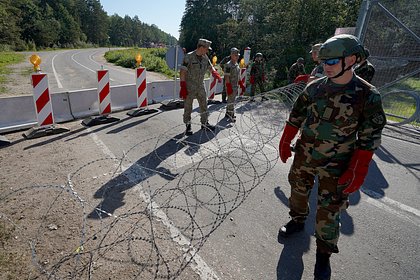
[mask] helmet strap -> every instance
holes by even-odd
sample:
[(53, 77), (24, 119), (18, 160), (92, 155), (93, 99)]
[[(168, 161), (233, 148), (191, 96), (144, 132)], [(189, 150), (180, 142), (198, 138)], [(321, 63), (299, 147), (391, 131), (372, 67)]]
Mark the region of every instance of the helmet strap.
[(356, 63), (354, 63), (350, 66), (346, 68), (345, 67), (345, 58), (344, 56), (341, 60), (341, 63), (342, 69), (338, 74), (333, 77), (330, 78), (333, 79), (337, 78), (341, 76), (347, 71), (351, 69)]

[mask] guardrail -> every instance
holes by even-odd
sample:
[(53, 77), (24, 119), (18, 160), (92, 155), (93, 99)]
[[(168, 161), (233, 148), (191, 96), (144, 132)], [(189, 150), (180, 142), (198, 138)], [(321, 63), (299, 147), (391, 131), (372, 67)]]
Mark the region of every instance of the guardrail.
[[(56, 123), (61, 123), (99, 114), (97, 90), (96, 88), (82, 90), (51, 93), (52, 105)], [(0, 98), (0, 133), (10, 132), (30, 128), (37, 124), (34, 101), (32, 95), (26, 95), (24, 96), (10, 97)], [(147, 83), (147, 91), (149, 104), (153, 104), (172, 99), (178, 98), (179, 88), (179, 81), (170, 80), (166, 81), (156, 81)], [(135, 84), (127, 84), (129, 85), (115, 86), (111, 87), (112, 112), (131, 109), (137, 107), (137, 97)], [(222, 92), (222, 84), (218, 83), (217, 93)], [(207, 90), (209, 87), (209, 79), (205, 79), (204, 83)]]

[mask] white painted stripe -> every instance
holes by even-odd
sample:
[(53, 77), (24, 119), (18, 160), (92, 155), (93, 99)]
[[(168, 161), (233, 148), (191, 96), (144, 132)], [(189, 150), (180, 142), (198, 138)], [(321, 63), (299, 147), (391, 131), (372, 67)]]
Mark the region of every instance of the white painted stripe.
[(52, 62), (52, 68), (54, 75), (55, 78), (58, 86), (58, 88), (63, 88), (63, 87), (58, 77), (58, 75), (54, 66), (54, 62), (55, 58), (61, 53), (57, 54), (53, 57)]
[[(171, 238), (174, 242), (179, 244), (181, 248), (189, 247), (189, 255), (185, 255), (186, 261), (193, 260), (190, 264), (191, 268), (200, 276), (200, 279), (207, 280), (217, 280), (219, 279), (215, 272), (214, 272), (198, 254), (195, 249), (188, 240), (181, 232), (178, 228), (174, 226), (167, 216), (164, 211), (160, 210), (159, 205), (151, 200), (150, 196), (142, 190), (141, 183), (134, 186), (134, 188), (138, 190), (142, 199), (148, 204), (147, 208), (153, 210), (153, 215), (159, 219), (169, 230), (171, 234)], [(99, 138), (90, 128), (88, 128), (89, 134), (98, 147), (101, 149), (104, 154), (112, 158), (116, 158), (112, 152)], [(138, 178), (135, 173), (131, 176), (128, 172), (127, 177), (133, 177), (128, 179), (133, 181), (138, 180)], [(127, 170), (129, 167), (122, 166), (123, 171)]]
[(420, 211), (416, 209), (396, 201), (386, 197), (380, 194), (373, 191), (362, 188), (362, 192), (369, 196), (365, 200), (369, 203), (377, 207), (395, 215), (408, 221), (412, 223), (418, 227), (420, 227)]

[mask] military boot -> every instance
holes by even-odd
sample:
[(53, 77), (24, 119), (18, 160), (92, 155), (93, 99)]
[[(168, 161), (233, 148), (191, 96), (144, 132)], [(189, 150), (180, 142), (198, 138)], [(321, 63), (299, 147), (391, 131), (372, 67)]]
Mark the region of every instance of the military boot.
[(208, 122), (206, 124), (202, 124), (201, 127), (202, 130), (209, 131), (213, 131), (215, 130), (215, 126), (210, 125)]
[(331, 275), (330, 258), (331, 254), (327, 253), (322, 253), (318, 251), (316, 253), (316, 260), (314, 272), (314, 280), (329, 280), (331, 279)]
[(191, 124), (186, 124), (186, 128), (185, 135), (189, 135), (188, 136), (193, 134), (191, 126)]
[(297, 222), (292, 219), (287, 224), (280, 228), (279, 233), (280, 236), (286, 237), (290, 236), (295, 233), (298, 232), (302, 231), (304, 228), (304, 223), (300, 222)]

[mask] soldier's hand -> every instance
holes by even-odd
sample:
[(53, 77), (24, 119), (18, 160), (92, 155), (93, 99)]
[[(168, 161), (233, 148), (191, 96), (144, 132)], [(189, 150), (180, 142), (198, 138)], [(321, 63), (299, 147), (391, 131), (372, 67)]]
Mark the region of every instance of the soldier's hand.
[(211, 72), (212, 76), (220, 82), (222, 81), (222, 79), (219, 73), (213, 68)]
[(369, 164), (373, 156), (373, 151), (361, 150), (355, 150), (355, 151), (352, 157), (348, 168), (339, 179), (338, 182), (339, 185), (348, 185), (342, 192), (346, 194), (352, 193), (360, 189), (368, 172)]
[(298, 131), (298, 128), (288, 124), (286, 124), (279, 144), (279, 150), (280, 158), (284, 164), (285, 162), (286, 164), (287, 159), (292, 156), (290, 144), (296, 135)]
[(186, 81), (180, 81), (180, 98), (185, 100), (187, 97), (188, 93), (186, 85)]
[(231, 95), (233, 92), (232, 84), (229, 82), (227, 82), (226, 85), (226, 93), (229, 95)]

